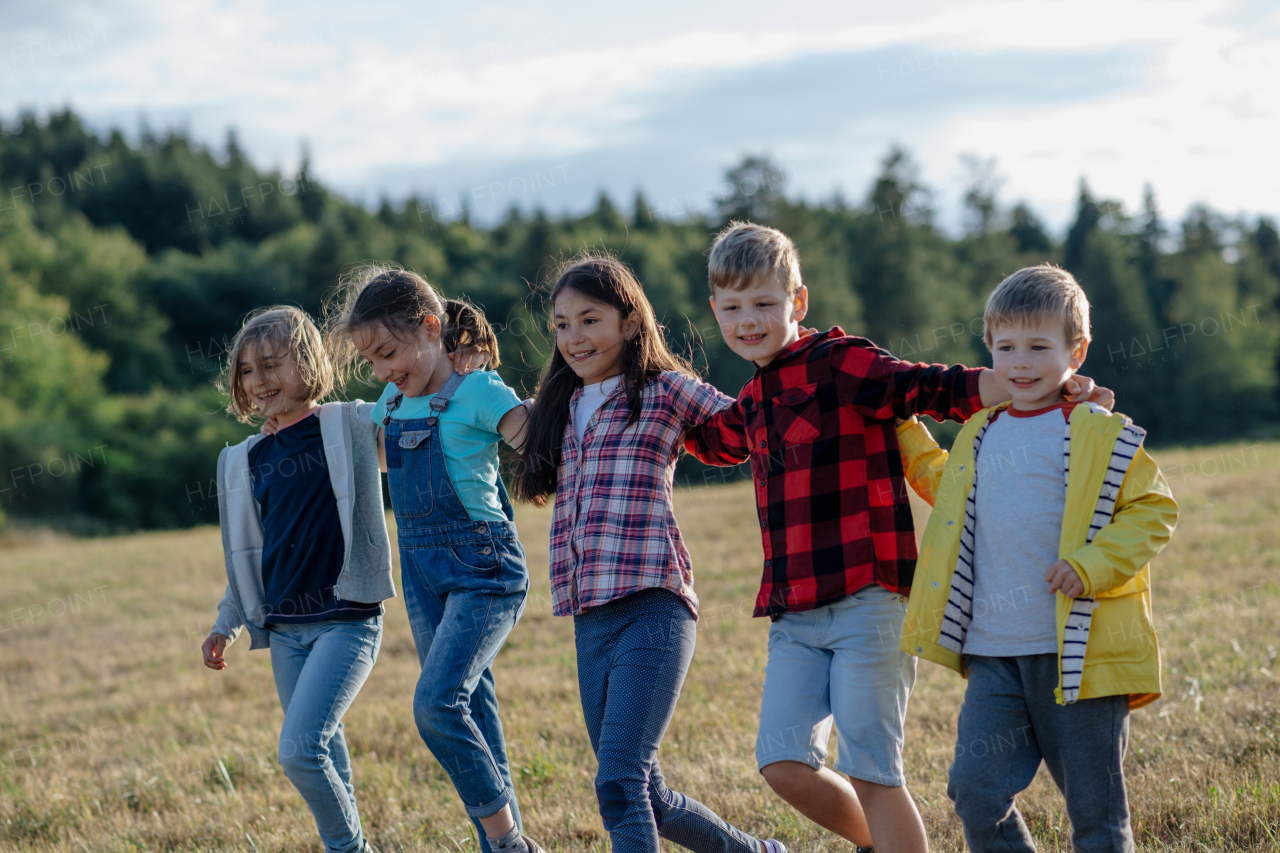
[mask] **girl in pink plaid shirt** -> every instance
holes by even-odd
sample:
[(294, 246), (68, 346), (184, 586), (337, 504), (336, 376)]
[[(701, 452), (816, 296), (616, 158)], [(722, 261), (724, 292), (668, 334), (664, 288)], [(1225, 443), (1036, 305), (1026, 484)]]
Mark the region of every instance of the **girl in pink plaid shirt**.
[(669, 351), (639, 281), (625, 264), (609, 256), (589, 255), (564, 267), (551, 294), (556, 347), (540, 383), (530, 417), (515, 492), (522, 499), (542, 505), (555, 494), (550, 565), (554, 614), (574, 616), (580, 693), (588, 734), (599, 764), (595, 785), (601, 815), (615, 853), (659, 853), (659, 836), (700, 853), (786, 853), (777, 840), (761, 841), (727, 824), (699, 802), (666, 788), (656, 755), (694, 651), (697, 610), (690, 559), (674, 517), (672, 503), (673, 472), (687, 431), (733, 401), (693, 376), (691, 367)]

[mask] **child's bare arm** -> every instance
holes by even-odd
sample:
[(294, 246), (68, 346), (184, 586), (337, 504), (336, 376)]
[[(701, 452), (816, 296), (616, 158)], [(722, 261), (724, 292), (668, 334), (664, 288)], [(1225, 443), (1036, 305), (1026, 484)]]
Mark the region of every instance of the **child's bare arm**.
[(529, 415), (527, 406), (523, 402), (507, 412), (498, 423), (498, 431), (507, 443), (517, 451), (521, 451), (526, 437), (526, 432)]
[[(1063, 398), (1071, 402), (1079, 403), (1092, 402), (1110, 410), (1114, 408), (1115, 396), (1111, 389), (1098, 385), (1089, 377), (1077, 374), (1065, 383), (1063, 390)], [(983, 407), (990, 407), (1011, 400), (1009, 393), (1001, 387), (995, 377), (995, 371), (985, 367), (979, 377), (979, 390)]]

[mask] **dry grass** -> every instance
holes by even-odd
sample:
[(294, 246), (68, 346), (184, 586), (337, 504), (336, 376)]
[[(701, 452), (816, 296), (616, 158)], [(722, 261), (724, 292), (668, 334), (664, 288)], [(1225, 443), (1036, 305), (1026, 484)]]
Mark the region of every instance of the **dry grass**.
[[(267, 655), (238, 642), (229, 652), (230, 669), (216, 674), (200, 665), (199, 649), (225, 581), (216, 529), (109, 539), (33, 542), (0, 552), (0, 851), (321, 851), (311, 815), (274, 760), (281, 717)], [(1277, 739), (1280, 598), (1277, 585), (1280, 444), (1174, 450), (1158, 454), (1182, 506), (1181, 529), (1155, 568), (1157, 620), (1165, 653), (1165, 699), (1134, 714), (1127, 772), (1139, 846), (1145, 850), (1233, 850), (1280, 848), (1280, 744)], [(750, 492), (743, 484), (683, 492), (677, 510), (695, 562), (703, 608), (698, 651), (661, 755), (670, 782), (748, 831), (780, 837), (795, 851), (848, 850), (848, 846), (799, 818), (765, 788), (754, 767), (753, 750), (768, 623), (749, 617), (761, 557)], [(605, 848), (591, 783), (595, 768), (578, 709), (571, 620), (551, 617), (546, 574), (548, 513), (521, 509), (518, 519), (532, 568), (533, 590), (527, 613), (497, 662), (499, 688), (526, 828), (550, 850), (581, 851)], [(473, 834), (448, 780), (416, 735), (409, 708), (417, 664), (402, 606), (393, 601), (379, 665), (345, 720), (367, 834), (383, 851), (474, 850)], [(923, 662), (908, 721), (906, 765), (936, 850), (963, 847), (944, 789), (963, 682), (948, 671)], [(1042, 773), (1021, 803), (1045, 850), (1069, 850), (1062, 800)]]

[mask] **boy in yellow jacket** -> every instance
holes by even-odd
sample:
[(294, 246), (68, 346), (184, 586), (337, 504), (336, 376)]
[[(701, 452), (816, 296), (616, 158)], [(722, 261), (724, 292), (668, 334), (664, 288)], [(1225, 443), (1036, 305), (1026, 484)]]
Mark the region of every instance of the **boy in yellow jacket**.
[(947, 455), (914, 418), (898, 430), (909, 482), (935, 507), (924, 534), (902, 637), (902, 650), (950, 667), (968, 678), (948, 789), (972, 852), (1035, 850), (1015, 797), (1030, 784), (1042, 760), (1065, 797), (1075, 851), (1130, 851), (1134, 849), (1122, 768), (1128, 733), (1128, 712), (1160, 697), (1160, 655), (1153, 626), (1148, 562), (1169, 542), (1178, 511), (1159, 469), (1141, 446), (1146, 431), (1096, 405), (1063, 402), (1062, 386), (1083, 363), (1090, 340), (1088, 302), (1070, 273), (1048, 264), (1023, 269), (1007, 277), (988, 298), (983, 324), (997, 379), (1013, 402), (982, 410), (969, 419)]

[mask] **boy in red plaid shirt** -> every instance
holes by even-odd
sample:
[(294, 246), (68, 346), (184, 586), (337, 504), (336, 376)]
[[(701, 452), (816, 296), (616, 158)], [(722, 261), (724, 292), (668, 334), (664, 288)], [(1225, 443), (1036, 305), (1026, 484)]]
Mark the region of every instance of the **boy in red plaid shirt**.
[[(808, 308), (794, 243), (778, 230), (748, 223), (733, 223), (716, 238), (710, 257), (711, 304), (729, 348), (758, 367), (733, 404), (687, 434), (686, 449), (708, 464), (735, 465), (750, 460), (764, 547), (764, 572), (753, 615), (771, 617), (769, 652), (756, 752), (759, 769), (773, 790), (810, 819), (865, 849), (874, 841), (882, 853), (928, 850), (924, 826), (905, 784), (901, 756), (906, 705), (915, 677), (915, 660), (899, 651), (899, 639), (918, 552), (894, 423), (918, 415), (962, 421), (980, 409), (1008, 399), (989, 370), (908, 363), (838, 327), (801, 338), (798, 325)], [(1078, 376), (1079, 398), (1106, 402), (1111, 393)], [(834, 770), (824, 765), (832, 723), (837, 729), (839, 750)]]

